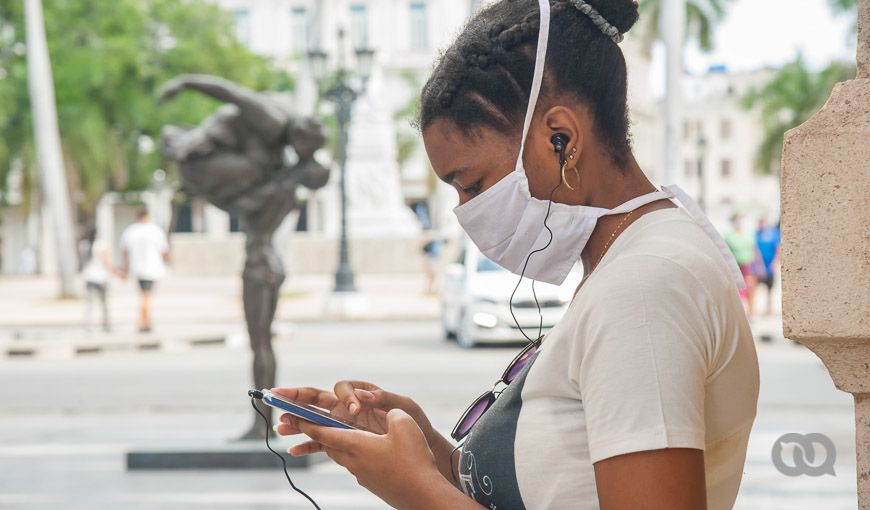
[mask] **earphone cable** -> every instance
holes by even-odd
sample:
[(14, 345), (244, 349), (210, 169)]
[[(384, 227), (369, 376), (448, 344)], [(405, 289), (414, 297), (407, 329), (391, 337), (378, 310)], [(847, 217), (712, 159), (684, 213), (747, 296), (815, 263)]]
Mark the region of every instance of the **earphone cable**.
[(321, 510), (315, 501), (307, 494), (296, 486), (293, 482), (289, 474), (286, 459), (278, 452), (272, 448), (269, 442), (270, 428), (270, 424), (269, 420), (261, 410), (256, 405), (254, 396), (251, 399), (251, 404), (254, 409), (263, 419), (265, 424), (266, 430), (265, 442), (268, 450), (277, 456), (281, 461), (286, 479), (294, 490), (309, 500), (314, 507), (318, 510)]
[(549, 235), (547, 243), (542, 247), (530, 252), (525, 261), (518, 281), (510, 297), (509, 304), (509, 309), (512, 317), (520, 332), (529, 342), (534, 343), (539, 342), (542, 336), (543, 324), (543, 319), (540, 304), (537, 298), (534, 286), (534, 279), (531, 284), (533, 297), (539, 314), (539, 334), (536, 340), (532, 340), (526, 333), (520, 324), (513, 310), (513, 303), (514, 297), (521, 283), (532, 255), (543, 251), (549, 247), (553, 240), (554, 236), (553, 232), (547, 223), (550, 213), (552, 205), (552, 199), (555, 193), (562, 185), (562, 180), (552, 190), (549, 197), (547, 209), (543, 224)]
[(457, 450), (461, 449), (464, 445), (464, 441), (455, 446), (451, 452), (450, 457), (451, 471), (451, 475), (453, 479), (454, 484), (459, 485), (459, 481), (456, 476), (454, 468), (453, 456)]

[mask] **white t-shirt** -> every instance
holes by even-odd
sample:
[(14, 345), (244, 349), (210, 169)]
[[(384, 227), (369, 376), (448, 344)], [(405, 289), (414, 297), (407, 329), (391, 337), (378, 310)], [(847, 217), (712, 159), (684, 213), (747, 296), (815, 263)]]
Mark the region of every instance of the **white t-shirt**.
[(750, 430), (756, 415), (759, 379), (754, 341), (730, 271), (713, 242), (682, 208), (649, 212), (630, 225), (615, 241), (570, 305), (564, 317), (545, 337), (540, 350), (473, 428), (463, 448), (459, 469), (464, 492), (490, 510), (551, 509), (593, 510), (599, 508), (593, 463), (622, 454), (673, 447), (704, 449), (708, 510), (725, 510), (733, 507), (741, 480)]
[(86, 282), (98, 284), (104, 284), (108, 282), (110, 274), (103, 262), (103, 256), (107, 254), (107, 247), (105, 242), (100, 239), (96, 239), (93, 243), (90, 249), (90, 257), (86, 263), (82, 270), (82, 277)]
[(165, 273), (165, 266), (163, 256), (168, 250), (168, 242), (165, 234), (156, 224), (136, 222), (125, 229), (121, 237), (121, 248), (128, 252), (130, 273), (139, 280), (155, 281), (163, 277)]

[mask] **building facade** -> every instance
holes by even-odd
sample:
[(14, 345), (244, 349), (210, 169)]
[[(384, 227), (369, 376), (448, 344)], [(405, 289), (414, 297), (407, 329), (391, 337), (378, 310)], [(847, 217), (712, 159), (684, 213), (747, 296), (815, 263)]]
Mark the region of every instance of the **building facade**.
[(756, 168), (756, 155), (763, 136), (762, 122), (757, 110), (747, 110), (741, 103), (743, 98), (751, 89), (762, 86), (771, 79), (774, 71), (764, 70), (746, 73), (728, 73), (724, 67), (714, 67), (705, 75), (685, 77), (684, 116), (682, 129), (683, 167), (674, 173), (685, 190), (697, 199), (720, 229), (727, 229), (728, 219), (736, 213), (750, 220), (764, 217), (774, 224), (779, 219), (779, 187), (778, 168)]

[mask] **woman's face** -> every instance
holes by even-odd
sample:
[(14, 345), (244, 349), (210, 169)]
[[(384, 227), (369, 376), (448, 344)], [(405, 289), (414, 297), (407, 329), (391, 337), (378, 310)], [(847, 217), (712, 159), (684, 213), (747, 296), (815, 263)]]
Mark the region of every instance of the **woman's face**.
[[(520, 134), (510, 137), (490, 128), (478, 128), (473, 137), (467, 136), (449, 120), (439, 119), (431, 123), (422, 133), (425, 148), (435, 172), (441, 180), (453, 186), (458, 192), (460, 206), (484, 191), (514, 170), (520, 147)], [(550, 143), (548, 151), (543, 145), (543, 152), (534, 132), (530, 132), (526, 145), (524, 164), (532, 196), (547, 200), (553, 188), (559, 184), (560, 176), (558, 158)]]

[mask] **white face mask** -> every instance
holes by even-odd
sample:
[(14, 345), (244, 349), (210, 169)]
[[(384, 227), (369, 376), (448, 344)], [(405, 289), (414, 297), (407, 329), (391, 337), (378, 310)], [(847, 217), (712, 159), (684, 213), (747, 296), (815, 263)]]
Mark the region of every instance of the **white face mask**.
[(548, 0), (540, 0), (540, 26), (530, 99), (525, 118), (521, 146), (515, 170), (472, 199), (454, 209), (459, 223), (484, 255), (511, 272), (536, 280), (556, 285), (563, 283), (573, 266), (578, 260), (600, 217), (626, 213), (657, 200), (677, 198), (713, 240), (731, 267), (739, 288), (743, 286), (742, 275), (724, 241), (697, 206), (682, 190), (673, 186), (635, 198), (613, 209), (555, 203), (531, 197), (522, 157), (527, 136), (542, 82), (549, 33), (550, 7)]

